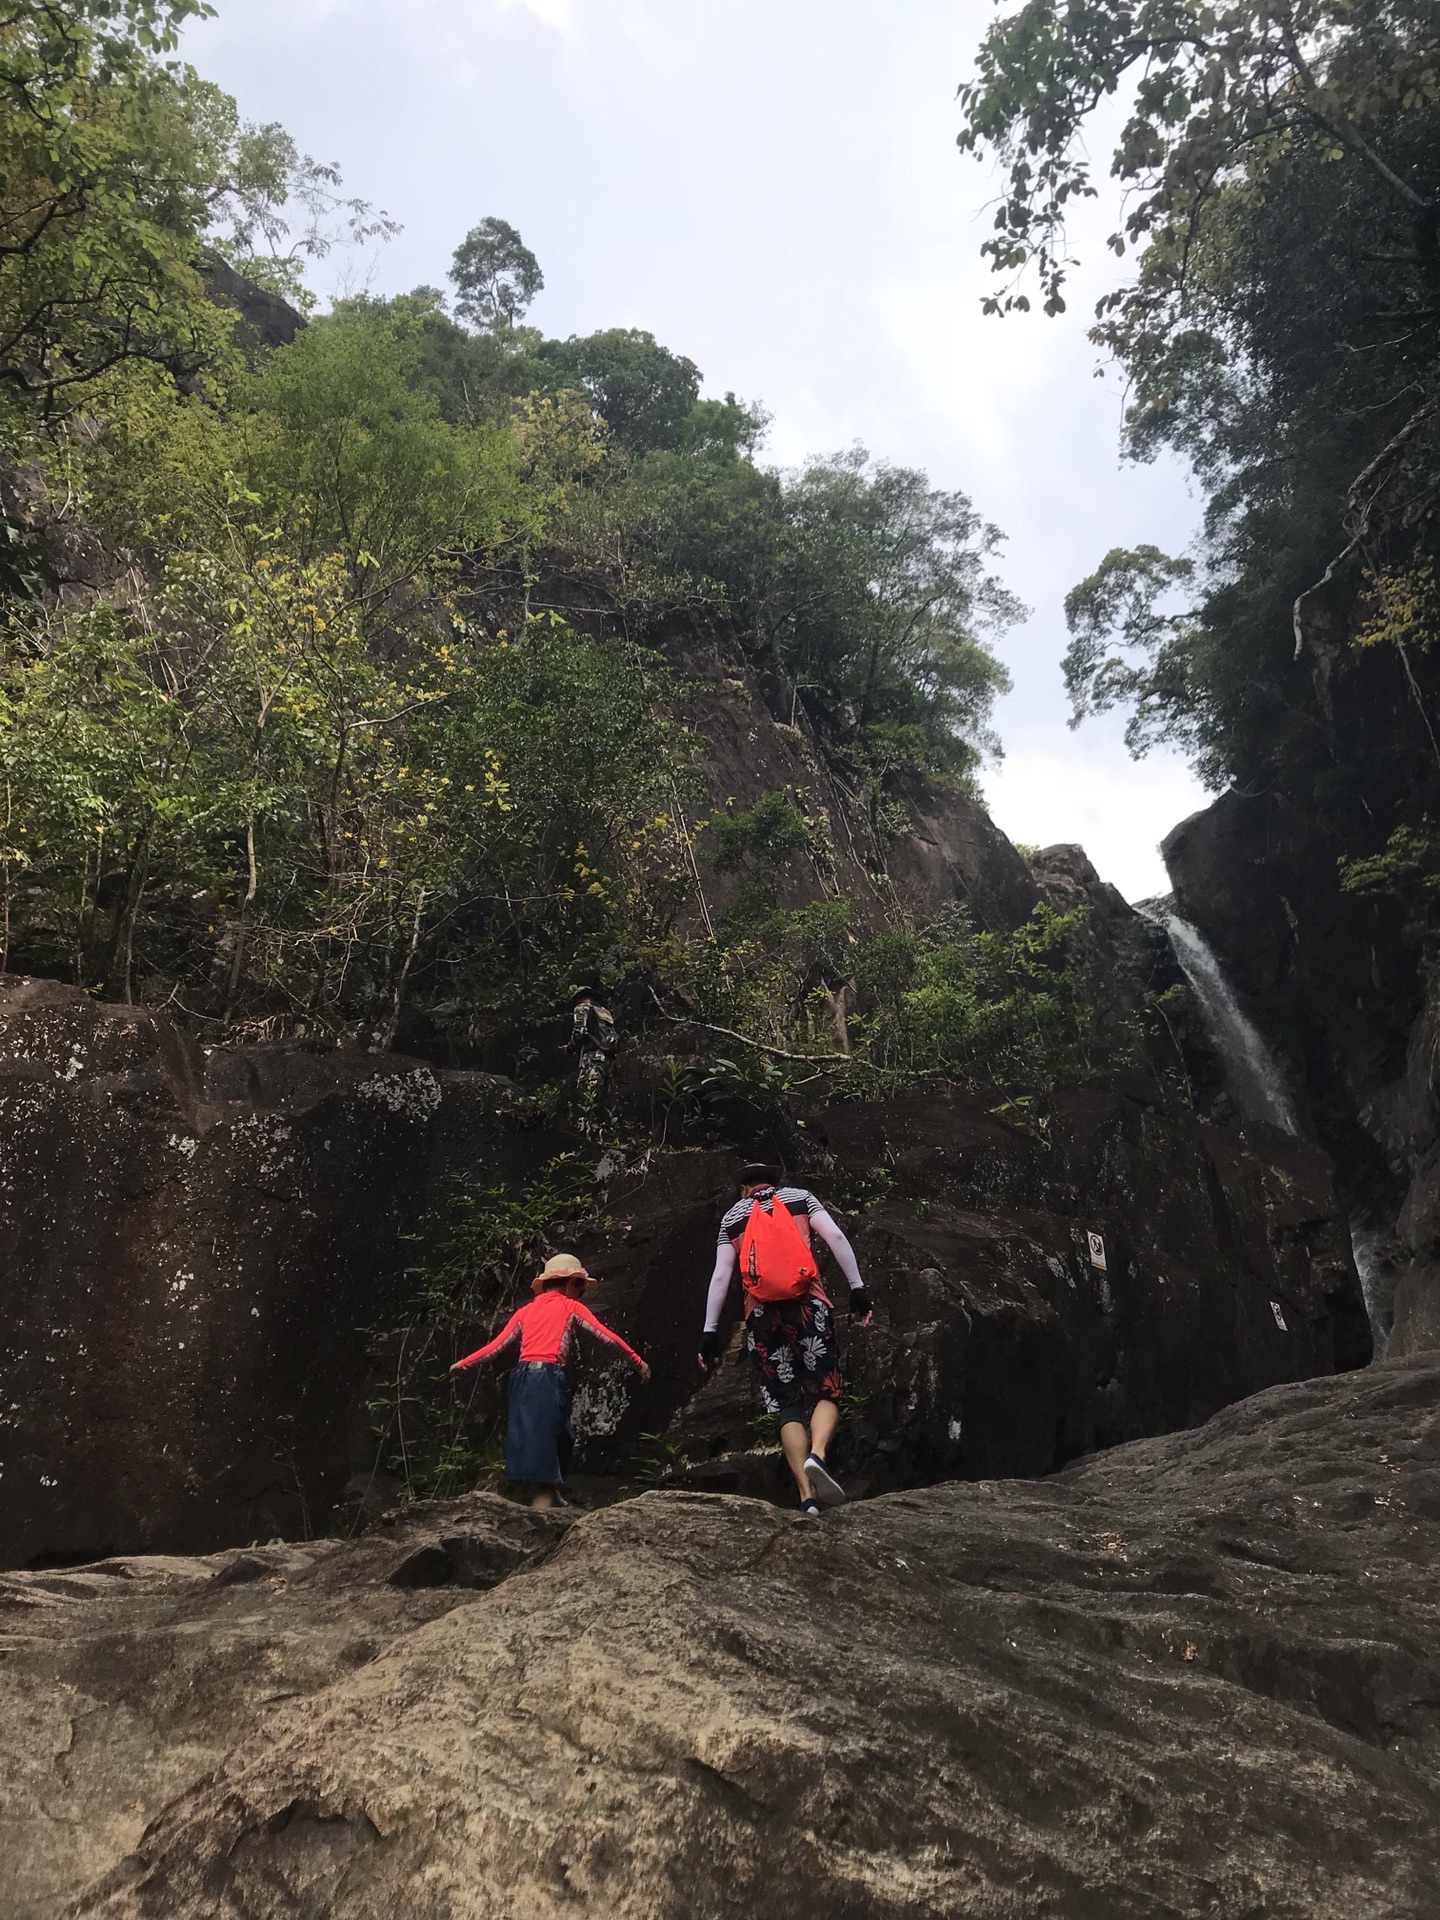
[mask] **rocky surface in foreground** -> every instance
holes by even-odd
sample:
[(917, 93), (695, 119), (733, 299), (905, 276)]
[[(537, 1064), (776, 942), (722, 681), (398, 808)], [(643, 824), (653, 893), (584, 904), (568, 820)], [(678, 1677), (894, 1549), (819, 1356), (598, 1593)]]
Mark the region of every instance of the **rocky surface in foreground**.
[(355, 1541), (6, 1578), (0, 1702), (6, 1728), (3, 1920), (54, 1916), (458, 1920), (587, 1912), (640, 1920), (982, 1916), (1156, 1920), (1417, 1920), (1440, 1913), (1440, 1619), (1440, 1358), (1275, 1388), (1229, 1409), (1201, 1430), (1114, 1449), (1046, 1481), (957, 1484), (879, 1498), (811, 1522), (746, 1499), (654, 1493), (564, 1526), (482, 1498), (408, 1513)]

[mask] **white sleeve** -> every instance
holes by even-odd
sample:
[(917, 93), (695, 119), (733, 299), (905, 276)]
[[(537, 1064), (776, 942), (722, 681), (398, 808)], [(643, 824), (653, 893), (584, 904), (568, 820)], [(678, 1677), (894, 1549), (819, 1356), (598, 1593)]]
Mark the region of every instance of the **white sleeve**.
[(718, 1330), (728, 1293), (738, 1265), (736, 1249), (727, 1239), (719, 1245), (709, 1289), (704, 1330), (711, 1333)]
[(811, 1227), (825, 1242), (833, 1254), (851, 1290), (861, 1289), (864, 1284), (853, 1249), (844, 1232), (828, 1211), (820, 1209), (810, 1214)]

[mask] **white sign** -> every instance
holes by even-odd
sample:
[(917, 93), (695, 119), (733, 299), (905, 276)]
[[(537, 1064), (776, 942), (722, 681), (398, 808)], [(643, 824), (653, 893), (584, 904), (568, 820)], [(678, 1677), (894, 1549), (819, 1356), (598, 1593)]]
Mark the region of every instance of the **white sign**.
[(1102, 1235), (1090, 1231), (1087, 1235), (1090, 1264), (1096, 1269), (1104, 1273), (1108, 1270), (1105, 1246)]
[(1271, 1299), (1270, 1304), (1273, 1316), (1279, 1330), (1288, 1332), (1287, 1324), (1282, 1312), (1281, 1305), (1277, 1302)]

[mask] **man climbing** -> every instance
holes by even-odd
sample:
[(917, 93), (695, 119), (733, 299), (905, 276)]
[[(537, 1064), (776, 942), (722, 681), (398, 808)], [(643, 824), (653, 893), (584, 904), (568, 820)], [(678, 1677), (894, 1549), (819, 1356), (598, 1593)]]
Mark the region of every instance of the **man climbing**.
[(733, 1277), (740, 1270), (745, 1300), (745, 1340), (765, 1411), (777, 1420), (783, 1453), (800, 1492), (802, 1512), (812, 1517), (845, 1499), (844, 1491), (826, 1465), (826, 1453), (838, 1421), (838, 1401), (844, 1390), (835, 1334), (834, 1310), (821, 1284), (811, 1240), (817, 1234), (831, 1250), (848, 1284), (852, 1319), (859, 1327), (870, 1324), (871, 1307), (852, 1247), (837, 1222), (811, 1191), (777, 1184), (773, 1169), (754, 1163), (741, 1170), (739, 1201), (723, 1216), (698, 1357), (702, 1371), (709, 1373), (719, 1358), (719, 1326)]
[(577, 1327), (626, 1356), (638, 1368), (642, 1382), (650, 1380), (650, 1370), (639, 1354), (583, 1304), (581, 1296), (592, 1278), (573, 1254), (554, 1255), (531, 1283), (535, 1298), (518, 1309), (494, 1339), (451, 1366), (452, 1374), (505, 1354), (518, 1343), (519, 1353), (507, 1379), (506, 1478), (532, 1485), (531, 1507), (543, 1509), (555, 1506), (560, 1483), (568, 1477), (575, 1444), (570, 1412), (571, 1396), (566, 1367)]
[(611, 1060), (618, 1038), (615, 1020), (595, 987), (587, 985), (578, 989), (572, 999), (573, 1025), (570, 1045), (578, 1055), (577, 1086), (582, 1125), (587, 1128), (600, 1102), (607, 1083)]

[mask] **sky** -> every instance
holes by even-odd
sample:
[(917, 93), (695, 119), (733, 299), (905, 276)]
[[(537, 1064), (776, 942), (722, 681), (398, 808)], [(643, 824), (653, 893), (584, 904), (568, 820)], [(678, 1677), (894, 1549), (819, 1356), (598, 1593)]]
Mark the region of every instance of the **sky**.
[(478, 219), (496, 214), (518, 227), (547, 277), (528, 318), (551, 336), (639, 326), (701, 366), (707, 391), (761, 402), (773, 417), (764, 457), (784, 467), (855, 444), (967, 494), (1006, 537), (997, 568), (1031, 615), (998, 644), (1014, 684), (994, 714), (1005, 757), (981, 776), (993, 817), (1019, 843), (1081, 842), (1101, 873), (1133, 901), (1167, 889), (1158, 840), (1209, 798), (1175, 755), (1129, 759), (1116, 715), (1070, 730), (1061, 670), (1064, 594), (1113, 547), (1149, 542), (1178, 553), (1193, 540), (1200, 507), (1178, 465), (1123, 466), (1119, 450), (1121, 383), (1086, 340), (1086, 318), (1115, 264), (1102, 245), (1114, 207), (1092, 206), (1074, 233), (1083, 262), (1066, 316), (984, 317), (980, 304), (992, 278), (979, 257), (996, 185), (990, 167), (956, 152), (957, 90), (992, 13), (988, 0), (218, 0), (219, 17), (187, 30), (184, 55), (237, 97), (246, 119), (281, 122), (308, 153), (341, 166), (347, 190), (381, 205), (404, 229), (386, 246), (321, 262), (311, 276), (318, 293), (443, 285), (453, 249)]

